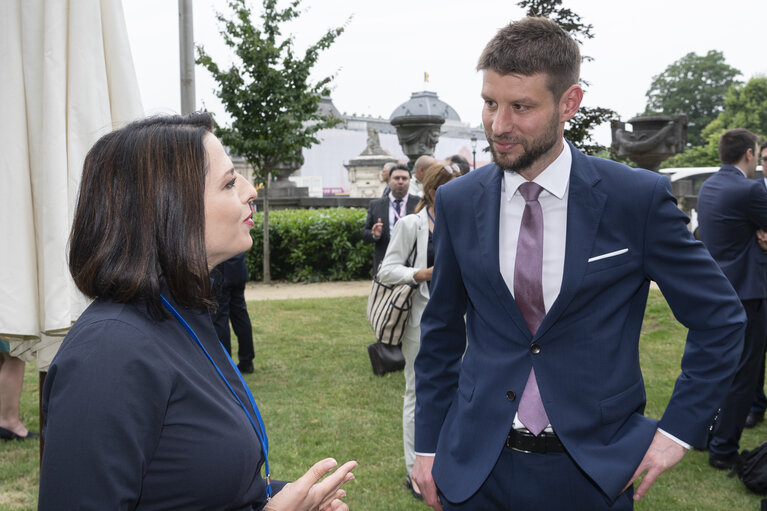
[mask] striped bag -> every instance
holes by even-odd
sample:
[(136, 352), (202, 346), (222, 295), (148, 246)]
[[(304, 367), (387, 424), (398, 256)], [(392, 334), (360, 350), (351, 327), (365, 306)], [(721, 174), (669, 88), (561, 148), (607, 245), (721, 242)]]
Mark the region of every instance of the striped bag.
[[(382, 284), (376, 276), (373, 281), (367, 305), (367, 317), (378, 342), (391, 345), (400, 345), (410, 313), (412, 305), (412, 298), (418, 286), (408, 284), (392, 285)], [(411, 259), (416, 247), (415, 243), (407, 259), (407, 266), (412, 266)]]

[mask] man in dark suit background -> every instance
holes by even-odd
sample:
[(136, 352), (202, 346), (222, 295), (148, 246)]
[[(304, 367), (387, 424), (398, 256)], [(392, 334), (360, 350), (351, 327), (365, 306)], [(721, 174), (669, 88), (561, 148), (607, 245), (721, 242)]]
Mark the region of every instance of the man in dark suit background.
[(408, 193), (411, 176), (410, 171), (405, 164), (397, 164), (389, 170), (389, 184), (390, 192), (387, 196), (372, 200), (369, 206), (366, 221), (361, 233), (364, 241), (375, 244), (372, 274), (373, 278), (377, 273), (378, 267), (383, 259), (387, 249), (393, 227), (397, 220), (403, 216), (413, 213), (420, 199), (419, 195), (412, 195)]
[[(740, 355), (745, 317), (734, 290), (702, 244), (692, 238), (665, 176), (582, 154), (563, 138), (565, 123), (576, 114), (584, 94), (579, 85), (580, 54), (577, 43), (555, 23), (544, 18), (528, 18), (501, 29), (484, 50), (477, 69), (483, 72), (483, 122), (494, 162), (440, 187), (436, 194), (435, 257), (431, 296), (421, 321), (422, 339), (416, 362), (415, 479), (427, 504), (438, 510), (604, 510), (631, 509), (663, 471), (679, 462), (690, 445), (704, 446), (709, 426), (731, 381)], [(645, 396), (638, 345), (650, 282), (657, 282), (674, 313), (689, 330), (681, 374), (661, 420), (644, 417)], [(631, 483), (644, 473), (635, 494)]]
[(238, 369), (243, 373), (253, 373), (254, 350), (252, 332), (252, 325), (248, 313), (244, 293), (246, 284), (248, 280), (248, 272), (246, 260), (246, 253), (242, 253), (216, 266), (211, 273), (213, 278), (218, 306), (213, 322), (217, 334), (226, 351), (231, 355), (230, 320), (238, 342)]
[(698, 204), (699, 236), (737, 292), (747, 315), (744, 345), (737, 372), (724, 402), (709, 445), (709, 464), (717, 469), (730, 469), (738, 457), (740, 437), (753, 399), (763, 361), (767, 321), (767, 258), (759, 244), (757, 229), (767, 230), (767, 189), (762, 182), (751, 179), (758, 164), (757, 136), (746, 129), (734, 129), (725, 132), (719, 140), (719, 156), (723, 164), (719, 171), (706, 180), (699, 191)]
[[(745, 422), (744, 428), (752, 428), (764, 420), (765, 412), (767, 409), (767, 396), (764, 391), (765, 369), (765, 355), (763, 355), (760, 367), (760, 374), (758, 378), (755, 394), (750, 410)], [(759, 149), (760, 156), (759, 161), (762, 166), (762, 174), (757, 180), (764, 183), (767, 188), (767, 141), (763, 141)], [(762, 231), (758, 231), (757, 235), (767, 239), (767, 232)]]

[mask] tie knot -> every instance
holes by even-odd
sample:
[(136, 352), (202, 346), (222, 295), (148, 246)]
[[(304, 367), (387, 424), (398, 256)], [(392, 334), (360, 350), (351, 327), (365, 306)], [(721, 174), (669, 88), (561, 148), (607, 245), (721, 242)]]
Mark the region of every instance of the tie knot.
[(538, 200), (540, 194), (543, 189), (541, 186), (536, 183), (532, 182), (525, 182), (519, 186), (519, 190), (526, 202), (534, 201)]

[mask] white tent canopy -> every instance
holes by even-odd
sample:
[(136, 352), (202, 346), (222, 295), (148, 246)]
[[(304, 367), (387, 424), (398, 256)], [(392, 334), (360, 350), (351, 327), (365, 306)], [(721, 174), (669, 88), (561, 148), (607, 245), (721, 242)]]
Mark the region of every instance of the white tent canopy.
[(0, 312), (0, 337), (10, 340), (13, 354), (30, 361), (38, 356), (38, 369), (45, 370), (63, 334), (84, 309), (86, 302), (73, 285), (67, 267), (67, 244), (84, 158), (88, 150), (99, 137), (116, 127), (143, 116), (142, 108), (120, 0), (5, 0), (0, 3), (0, 68), (4, 69), (0, 87), (4, 115), (0, 128)]

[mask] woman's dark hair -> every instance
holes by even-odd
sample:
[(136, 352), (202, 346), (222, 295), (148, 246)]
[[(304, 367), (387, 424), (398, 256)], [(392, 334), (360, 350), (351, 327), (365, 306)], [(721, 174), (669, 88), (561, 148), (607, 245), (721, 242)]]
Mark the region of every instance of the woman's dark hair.
[(134, 122), (100, 138), (90, 150), (85, 159), (78, 200), (70, 237), (69, 267), (75, 283), (82, 293), (92, 298), (107, 298), (119, 303), (143, 302), (152, 316), (158, 319), (168, 317), (160, 298), (162, 283), (166, 284), (174, 299), (183, 306), (191, 308), (212, 307), (205, 245), (204, 187), (207, 162), (203, 141), (213, 128), (212, 116), (203, 112), (186, 116), (157, 116)]

